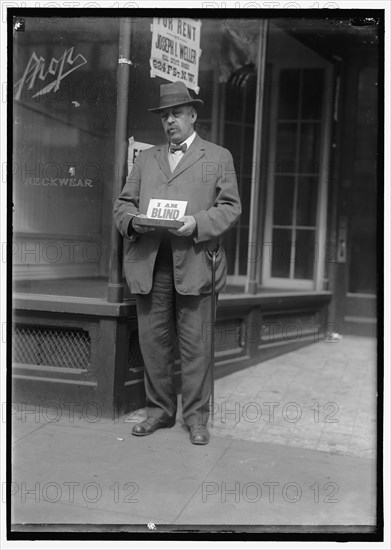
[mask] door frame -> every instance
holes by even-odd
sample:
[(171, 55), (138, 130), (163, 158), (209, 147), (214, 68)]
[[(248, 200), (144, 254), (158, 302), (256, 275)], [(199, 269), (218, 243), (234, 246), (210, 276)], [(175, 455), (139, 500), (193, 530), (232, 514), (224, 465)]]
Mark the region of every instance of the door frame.
[(271, 255), (267, 256), (265, 249), (265, 244), (272, 243), (272, 225), (274, 190), (275, 142), (276, 144), (278, 94), (272, 94), (271, 113), (269, 125), (270, 135), (268, 158), (268, 167), (266, 207), (264, 225), (264, 260), (262, 264), (261, 284), (265, 287), (274, 287), (307, 290), (324, 290), (326, 285), (325, 262), (326, 253), (328, 186), (330, 175), (329, 165), (330, 161), (330, 149), (332, 125), (333, 99), (333, 79), (334, 65), (311, 50), (311, 54), (308, 59), (302, 56), (298, 56), (298, 63), (294, 66), (289, 62), (274, 62), (272, 69), (272, 82), (277, 82), (278, 73), (284, 69), (325, 68), (325, 95), (322, 108), (322, 125), (319, 175), (315, 243), (314, 275), (312, 280), (291, 279), (272, 277), (270, 273), (271, 269)]

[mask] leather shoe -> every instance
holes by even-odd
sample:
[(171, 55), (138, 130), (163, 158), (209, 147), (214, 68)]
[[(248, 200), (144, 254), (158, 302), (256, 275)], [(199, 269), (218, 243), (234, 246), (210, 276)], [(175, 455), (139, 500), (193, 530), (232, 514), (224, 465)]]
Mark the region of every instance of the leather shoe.
[(163, 420), (152, 417), (148, 417), (146, 420), (139, 423), (134, 426), (132, 430), (132, 435), (140, 436), (144, 436), (149, 435), (159, 429), (172, 427), (175, 423), (175, 419), (168, 421)]
[(205, 425), (196, 424), (191, 426), (190, 427), (190, 440), (192, 444), (199, 445), (205, 445), (209, 443), (210, 437), (209, 433)]

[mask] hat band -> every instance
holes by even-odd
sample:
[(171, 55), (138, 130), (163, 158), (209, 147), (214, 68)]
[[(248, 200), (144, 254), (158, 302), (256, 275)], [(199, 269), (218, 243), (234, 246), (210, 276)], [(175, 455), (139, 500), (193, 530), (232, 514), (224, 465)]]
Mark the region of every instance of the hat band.
[(183, 103), (191, 101), (194, 101), (189, 95), (181, 93), (177, 93), (179, 94), (168, 94), (160, 97), (160, 107), (170, 106), (170, 105)]

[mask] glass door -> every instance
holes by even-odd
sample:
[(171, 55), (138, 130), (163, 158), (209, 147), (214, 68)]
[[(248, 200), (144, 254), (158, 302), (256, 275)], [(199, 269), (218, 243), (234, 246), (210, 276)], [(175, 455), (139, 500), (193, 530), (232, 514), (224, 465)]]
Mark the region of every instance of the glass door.
[(275, 93), (271, 94), (270, 141), (268, 168), (268, 184), (265, 223), (264, 254), (262, 280), (263, 286), (298, 289), (319, 290), (323, 289), (324, 263), (321, 257), (325, 247), (329, 136), (331, 74), (331, 65), (319, 57), (319, 64), (314, 64), (313, 59), (306, 67), (306, 59), (301, 60), (296, 67), (273, 64), (272, 81), (276, 88)]

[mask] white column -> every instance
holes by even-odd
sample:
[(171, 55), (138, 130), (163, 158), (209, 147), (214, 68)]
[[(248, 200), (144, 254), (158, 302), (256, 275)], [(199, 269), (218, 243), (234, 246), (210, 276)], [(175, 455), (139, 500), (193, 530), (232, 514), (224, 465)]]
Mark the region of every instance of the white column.
[(247, 263), (246, 293), (252, 294), (256, 294), (258, 285), (257, 276), (257, 262), (259, 257), (258, 253), (253, 253), (260, 250), (258, 240), (259, 233), (258, 229), (259, 211), (260, 213), (259, 196), (260, 184), (259, 179), (261, 160), (262, 126), (262, 121), (264, 96), (265, 84), (264, 80), (266, 63), (266, 48), (267, 42), (268, 20), (262, 19), (260, 22), (259, 45), (257, 61), (257, 78), (256, 101), (253, 153), (253, 160), (251, 184), (251, 195), (249, 225), (249, 235)]

